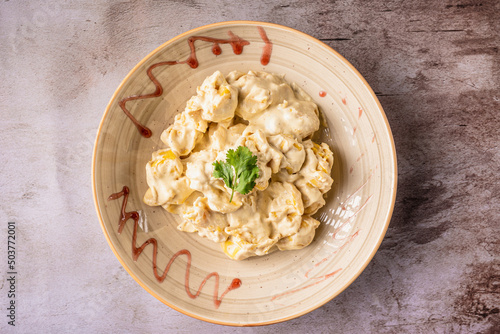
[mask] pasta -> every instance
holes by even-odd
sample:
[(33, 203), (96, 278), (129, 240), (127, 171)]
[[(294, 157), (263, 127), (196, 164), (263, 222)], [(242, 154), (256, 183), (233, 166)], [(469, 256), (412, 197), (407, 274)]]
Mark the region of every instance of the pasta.
[[(148, 189), (143, 201), (150, 206), (160, 206), (182, 218), (182, 222), (176, 227), (181, 231), (194, 233), (219, 243), (226, 255), (235, 260), (264, 255), (276, 250), (290, 250), (302, 248), (310, 244), (320, 223), (312, 217), (325, 203), (324, 194), (330, 190), (333, 180), (330, 174), (333, 164), (333, 154), (326, 143), (317, 144), (309, 138), (319, 129), (319, 108), (306, 93), (296, 85), (287, 83), (282, 77), (264, 72), (231, 72), (226, 78), (218, 70), (197, 87), (197, 94), (188, 101), (185, 110), (176, 116), (174, 122), (162, 133), (160, 138), (168, 148), (152, 153), (152, 159), (146, 165)], [(213, 163), (217, 160), (224, 160), (229, 149), (234, 149), (240, 146), (247, 147), (257, 159), (257, 165), (260, 171), (253, 190), (245, 195), (236, 192), (230, 201), (231, 192), (222, 179), (213, 178)]]

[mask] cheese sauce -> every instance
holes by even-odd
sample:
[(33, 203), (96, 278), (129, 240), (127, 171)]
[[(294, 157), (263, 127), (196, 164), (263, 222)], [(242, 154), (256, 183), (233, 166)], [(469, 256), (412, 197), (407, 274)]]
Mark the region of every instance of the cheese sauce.
[[(174, 122), (160, 136), (168, 148), (153, 153), (152, 158), (146, 166), (148, 188), (143, 201), (150, 206), (161, 206), (170, 212), (181, 216), (183, 221), (177, 228), (182, 231), (196, 233), (221, 244), (223, 251), (231, 258), (237, 260), (264, 255), (276, 250), (290, 250), (304, 248), (312, 241), (319, 222), (310, 216), (325, 204), (323, 196), (331, 187), (333, 181), (330, 174), (333, 164), (333, 154), (326, 143), (316, 144), (309, 138), (320, 126), (318, 107), (304, 91), (294, 84), (289, 84), (280, 76), (264, 72), (231, 72), (226, 78), (218, 70), (197, 88), (197, 94), (188, 101), (185, 110), (176, 116)], [(246, 146), (256, 157), (260, 172), (253, 190), (247, 196), (236, 192), (230, 203), (231, 192), (222, 179), (213, 178), (213, 161), (225, 160), (228, 149), (235, 149), (240, 146)]]

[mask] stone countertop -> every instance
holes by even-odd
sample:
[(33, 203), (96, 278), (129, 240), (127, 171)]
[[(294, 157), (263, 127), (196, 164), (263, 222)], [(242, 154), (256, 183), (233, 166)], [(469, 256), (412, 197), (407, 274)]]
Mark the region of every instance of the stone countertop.
[[(0, 3), (0, 104), (2, 112), (1, 151), (1, 239), (0, 332), (150, 333), (167, 332), (268, 333), (285, 332), (350, 333), (500, 333), (500, 79), (500, 2), (495, 0), (397, 1), (250, 1), (236, 4), (228, 1), (186, 1), (90, 2), (64, 1), (45, 3), (9, 0)], [(316, 37), (337, 50), (359, 70), (373, 88), (387, 114), (394, 136), (398, 156), (399, 186), (394, 215), (385, 238), (373, 260), (355, 282), (334, 300), (307, 315), (284, 323), (262, 327), (237, 329), (203, 322), (176, 312), (145, 292), (120, 265), (103, 236), (94, 208), (91, 186), (91, 160), (95, 135), (106, 105), (123, 78), (150, 51), (180, 33), (202, 25), (225, 20), (257, 20), (286, 25)], [(7, 222), (16, 223), (16, 327), (8, 326)]]

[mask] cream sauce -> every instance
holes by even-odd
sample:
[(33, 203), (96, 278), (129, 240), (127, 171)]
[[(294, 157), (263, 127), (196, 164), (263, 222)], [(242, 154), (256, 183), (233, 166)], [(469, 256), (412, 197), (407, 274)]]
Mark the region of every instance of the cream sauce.
[[(176, 116), (174, 123), (162, 133), (161, 140), (170, 148), (153, 153), (152, 159), (146, 166), (148, 189), (143, 200), (149, 205), (160, 205), (170, 212), (180, 215), (183, 221), (177, 228), (182, 231), (195, 233), (219, 243), (230, 258), (238, 260), (267, 254), (275, 250), (288, 250), (304, 248), (312, 241), (319, 222), (310, 216), (326, 203), (323, 196), (331, 187), (333, 181), (330, 175), (334, 156), (326, 143), (318, 144), (307, 138), (319, 129), (318, 107), (304, 91), (293, 84), (289, 84), (280, 76), (263, 72), (231, 72), (226, 78), (218, 71), (206, 78), (197, 90), (197, 94), (188, 101), (185, 110)], [(213, 178), (213, 161), (225, 160), (227, 151), (244, 145), (256, 156), (260, 174), (252, 191), (247, 196), (236, 192), (230, 203), (231, 189), (227, 188), (222, 180)]]

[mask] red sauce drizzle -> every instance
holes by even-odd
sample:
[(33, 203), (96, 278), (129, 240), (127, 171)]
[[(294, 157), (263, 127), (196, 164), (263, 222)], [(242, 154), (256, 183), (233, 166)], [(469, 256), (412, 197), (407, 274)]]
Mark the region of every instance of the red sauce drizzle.
[(260, 60), (262, 65), (267, 65), (270, 61), (271, 56), (272, 52), (272, 47), (273, 45), (271, 41), (269, 40), (265, 31), (262, 27), (259, 26), (258, 28), (260, 36), (265, 43), (262, 53), (261, 60)]
[(232, 290), (239, 288), (243, 282), (238, 278), (234, 278), (231, 283), (221, 295), (219, 298), (218, 294), (220, 276), (217, 272), (213, 272), (207, 275), (200, 285), (196, 293), (192, 294), (189, 283), (192, 254), (186, 249), (181, 250), (174, 254), (161, 275), (158, 272), (157, 262), (158, 244), (157, 240), (154, 238), (150, 238), (144, 242), (141, 246), (137, 247), (136, 244), (139, 215), (137, 211), (126, 212), (126, 208), (129, 194), (129, 188), (125, 185), (121, 192), (115, 193), (109, 196), (108, 200), (115, 200), (121, 197), (124, 197), (122, 204), (118, 230), (117, 232), (121, 234), (128, 220), (133, 218), (134, 224), (132, 240), (132, 250), (133, 260), (136, 261), (144, 250), (149, 244), (153, 245), (152, 261), (153, 271), (155, 277), (161, 284), (165, 279), (174, 260), (181, 255), (187, 256), (187, 262), (185, 278), (185, 288), (186, 292), (190, 298), (195, 299), (201, 294), (201, 291), (208, 280), (213, 276), (215, 280), (214, 294), (213, 299), (215, 308), (219, 307), (225, 295)]
[(191, 51), (190, 55), (186, 61), (178, 62), (179, 63), (187, 63), (192, 69), (197, 68), (199, 64), (196, 55), (196, 50), (194, 45), (195, 41), (199, 40), (213, 43), (212, 52), (216, 55), (220, 55), (222, 51), (219, 44), (230, 44), (233, 50), (233, 53), (237, 55), (242, 54), (244, 46), (249, 45), (249, 42), (237, 36), (230, 31), (228, 31), (230, 38), (228, 39), (219, 39), (210, 37), (200, 36), (193, 36), (188, 39), (188, 44)]
[(222, 52), (222, 50), (219, 44), (218, 43), (214, 43), (212, 49), (212, 53), (215, 55), (220, 55)]
[(360, 106), (358, 109), (359, 113), (358, 114), (358, 119), (361, 118), (363, 111), (363, 110)]
[(347, 101), (345, 96), (343, 99), (342, 97), (342, 103), (345, 105), (347, 105)]
[(202, 36), (193, 36), (188, 39), (188, 44), (190, 48), (190, 55), (185, 61), (166, 61), (153, 64), (147, 70), (147, 74), (150, 79), (155, 85), (155, 91), (152, 93), (141, 95), (133, 95), (125, 98), (119, 101), (119, 105), (125, 114), (135, 125), (143, 137), (148, 138), (152, 136), (152, 131), (148, 128), (140, 123), (130, 112), (126, 107), (126, 102), (134, 100), (139, 100), (157, 97), (161, 96), (163, 93), (163, 88), (160, 83), (153, 74), (151, 70), (161, 66), (183, 64), (188, 64), (192, 69), (197, 68), (199, 64), (196, 55), (196, 50), (194, 45), (195, 41), (199, 40), (213, 43), (212, 53), (219, 56), (222, 52), (220, 44), (230, 44), (235, 54), (238, 55), (243, 52), (243, 47), (250, 44), (249, 42), (237, 36), (230, 31), (228, 31), (230, 38), (228, 39), (220, 39)]
[(320, 97), (324, 97), (328, 94), (324, 91), (320, 91), (319, 94)]

